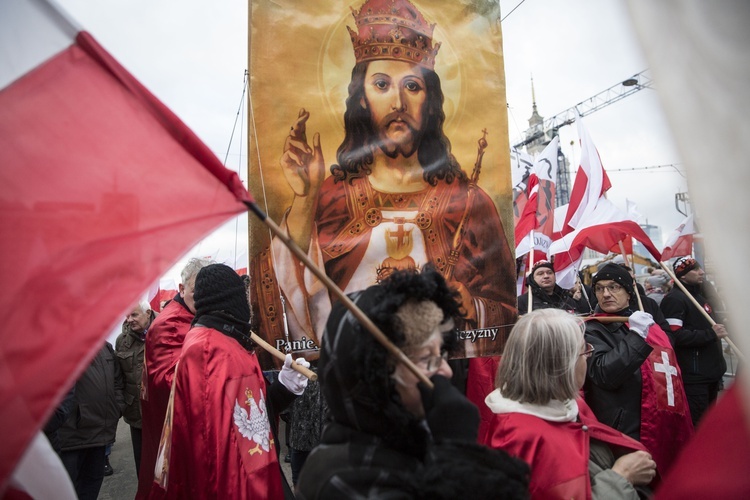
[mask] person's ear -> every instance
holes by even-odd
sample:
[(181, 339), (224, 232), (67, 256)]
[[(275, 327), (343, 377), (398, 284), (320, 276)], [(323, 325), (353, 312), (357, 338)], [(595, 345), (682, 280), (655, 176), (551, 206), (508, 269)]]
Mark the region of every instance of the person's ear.
[(182, 283), (178, 285), (179, 292), (180, 296), (184, 298), (185, 288), (183, 284)]
[(366, 110), (367, 109), (367, 105), (366, 101), (364, 97), (363, 96), (360, 100), (360, 104), (361, 108)]

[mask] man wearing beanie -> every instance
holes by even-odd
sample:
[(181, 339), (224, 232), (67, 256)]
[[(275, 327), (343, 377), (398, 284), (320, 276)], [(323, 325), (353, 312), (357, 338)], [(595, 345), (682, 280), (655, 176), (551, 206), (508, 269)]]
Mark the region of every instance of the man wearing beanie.
[[(273, 411), (281, 411), (305, 390), (307, 379), (290, 369), (291, 359), (289, 354), (277, 382), (267, 387), (253, 349), (255, 345), (250, 338), (250, 312), (244, 280), (227, 265), (213, 264), (200, 269), (195, 281), (195, 316), (192, 327), (186, 337), (176, 370), (157, 458), (152, 493), (169, 498), (284, 498), (284, 489), (277, 454), (277, 441), (272, 431)], [(305, 360), (296, 360), (307, 367)]]
[(588, 360), (584, 394), (586, 401), (600, 421), (639, 441), (649, 449), (662, 475), (668, 470), (682, 447), (692, 434), (693, 429), (676, 357), (666, 333), (657, 325), (650, 314), (630, 309), (635, 292), (633, 278), (625, 268), (617, 264), (607, 264), (598, 271), (591, 282), (598, 301), (597, 317), (617, 316), (627, 318), (626, 322), (587, 321), (585, 338), (594, 348), (594, 353)]
[[(726, 365), (722, 352), (721, 339), (727, 336), (727, 332), (723, 324), (712, 325), (690, 300), (690, 298), (676, 285), (662, 300), (661, 308), (673, 332), (673, 338), (678, 362), (682, 371), (684, 383), (693, 422), (696, 426), (709, 406), (716, 400)], [(694, 258), (682, 257), (674, 262), (673, 267), (676, 278), (680, 280), (687, 290), (708, 313), (712, 315), (713, 309), (703, 292), (704, 272)]]
[[(561, 309), (572, 312), (576, 311), (577, 305), (568, 292), (556, 284), (556, 277), (552, 263), (548, 261), (539, 261), (532, 268), (527, 280), (532, 296), (532, 310), (551, 308)], [(529, 291), (517, 297), (519, 314), (526, 314), (528, 310)]]

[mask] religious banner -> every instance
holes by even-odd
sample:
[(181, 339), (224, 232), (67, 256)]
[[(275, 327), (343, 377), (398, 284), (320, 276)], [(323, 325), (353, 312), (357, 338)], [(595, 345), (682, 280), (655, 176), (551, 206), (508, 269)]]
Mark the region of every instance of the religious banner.
[[(459, 347), (451, 355), (456, 358), (498, 355), (516, 316), (515, 274), (511, 180), (499, 8), (482, 2), (383, 0), (252, 0), (250, 18), (250, 148), (249, 183), (261, 206), (346, 294), (373, 286), (397, 269), (433, 266), (459, 291), (466, 317), (456, 332)], [(249, 221), (251, 292), (254, 328), (275, 347), (315, 359), (333, 301), (326, 287), (256, 220)]]

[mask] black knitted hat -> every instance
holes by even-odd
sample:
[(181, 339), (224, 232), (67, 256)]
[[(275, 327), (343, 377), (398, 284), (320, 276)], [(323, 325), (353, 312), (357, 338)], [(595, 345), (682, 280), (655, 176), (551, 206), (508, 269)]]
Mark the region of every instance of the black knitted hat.
[(677, 259), (673, 264), (673, 269), (676, 277), (680, 278), (685, 275), (692, 270), (698, 268), (699, 266), (696, 260), (688, 256)]
[(533, 276), (536, 270), (540, 268), (545, 267), (551, 269), (554, 273), (554, 266), (552, 262), (546, 260), (542, 260), (537, 262), (532, 266), (530, 274)]
[(602, 280), (612, 280), (624, 287), (631, 298), (635, 297), (634, 292), (634, 284), (632, 276), (629, 274), (628, 270), (619, 264), (609, 263), (600, 269), (592, 279), (592, 287)]
[(211, 315), (231, 318), (241, 323), (250, 323), (250, 308), (248, 302), (246, 289), (243, 279), (233, 270), (229, 266), (222, 264), (211, 264), (201, 269), (196, 277), (194, 297), (195, 301), (196, 319), (204, 315)]

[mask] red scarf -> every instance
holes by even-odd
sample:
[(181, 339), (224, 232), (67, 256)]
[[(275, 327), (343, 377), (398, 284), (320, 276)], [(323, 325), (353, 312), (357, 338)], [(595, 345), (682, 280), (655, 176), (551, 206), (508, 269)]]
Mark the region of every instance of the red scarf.
[(645, 341), (654, 348), (647, 360), (641, 366), (642, 388), (640, 440), (650, 451), (662, 476), (667, 472), (682, 448), (694, 433), (681, 375), (674, 351), (664, 331), (657, 325), (651, 325)]

